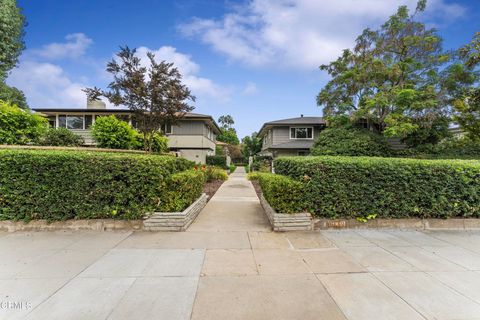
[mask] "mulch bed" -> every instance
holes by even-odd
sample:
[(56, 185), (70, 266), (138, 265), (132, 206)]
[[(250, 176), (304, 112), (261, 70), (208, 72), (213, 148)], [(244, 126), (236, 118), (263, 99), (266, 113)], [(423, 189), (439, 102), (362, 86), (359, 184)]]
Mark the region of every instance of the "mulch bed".
[(208, 202), (224, 182), (223, 180), (212, 180), (214, 181), (206, 182), (206, 183), (204, 187), (203, 192), (207, 194), (208, 196)]
[(255, 180), (251, 181), (251, 182), (254, 188), (258, 198), (260, 198), (260, 196), (262, 192), (259, 182)]

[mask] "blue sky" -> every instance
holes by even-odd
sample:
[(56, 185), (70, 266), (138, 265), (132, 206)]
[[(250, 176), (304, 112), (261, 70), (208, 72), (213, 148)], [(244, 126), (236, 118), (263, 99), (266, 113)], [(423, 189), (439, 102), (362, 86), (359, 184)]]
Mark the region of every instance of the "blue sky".
[[(75, 1), (53, 0), (17, 0), (28, 20), (25, 37), (27, 48), (21, 58), (18, 68), (13, 70), (7, 82), (23, 90), (31, 107), (84, 107), (86, 98), (81, 89), (88, 86), (105, 86), (110, 78), (104, 71), (106, 62), (111, 59), (121, 44), (137, 48), (142, 56), (148, 50), (155, 51), (158, 58), (175, 63), (184, 75), (184, 81), (197, 97), (195, 112), (210, 114), (216, 118), (224, 114), (231, 114), (236, 122), (235, 126), (241, 138), (259, 129), (263, 122), (303, 115), (321, 115), (321, 109), (316, 106), (315, 97), (329, 77), (317, 69), (319, 65), (335, 59), (343, 48), (351, 47), (355, 38), (366, 27), (376, 28), (403, 3), (413, 9), (417, 0), (255, 0), (243, 1), (225, 0), (143, 0), (129, 1), (107, 0), (79, 0)], [(474, 33), (480, 30), (480, 0), (428, 0), (428, 10), (420, 18), (437, 29), (444, 39), (444, 49), (456, 48), (469, 41)]]

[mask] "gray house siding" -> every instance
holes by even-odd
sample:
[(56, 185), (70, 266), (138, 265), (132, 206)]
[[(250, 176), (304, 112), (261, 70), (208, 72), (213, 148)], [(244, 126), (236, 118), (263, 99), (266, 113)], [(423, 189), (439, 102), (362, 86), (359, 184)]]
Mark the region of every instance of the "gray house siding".
[(318, 136), (323, 129), (319, 126), (310, 126), (306, 125), (306, 126), (299, 125), (297, 126), (293, 125), (289, 126), (276, 126), (271, 129), (270, 140), (269, 138), (269, 134), (265, 135), (264, 143), (261, 150), (266, 150), (277, 145), (288, 142), (294, 140), (301, 140), (299, 139), (290, 139), (290, 127), (313, 127), (313, 139), (304, 139), (302, 140), (314, 141)]
[(178, 121), (177, 123), (172, 126), (172, 134), (177, 135), (205, 135), (206, 137), (205, 130), (205, 123), (202, 121)]

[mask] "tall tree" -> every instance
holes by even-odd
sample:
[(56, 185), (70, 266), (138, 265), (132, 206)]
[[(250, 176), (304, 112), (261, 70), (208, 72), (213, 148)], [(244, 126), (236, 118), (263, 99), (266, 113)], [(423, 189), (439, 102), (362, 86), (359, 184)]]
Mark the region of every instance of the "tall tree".
[(218, 122), (220, 123), (220, 129), (221, 133), (217, 136), (217, 140), (220, 141), (233, 145), (238, 145), (240, 141), (239, 140), (235, 129), (233, 126), (235, 122), (234, 121), (233, 117), (230, 115), (219, 116)]
[(426, 0), (419, 0), (416, 9), (412, 15), (406, 6), (402, 6), (377, 30), (365, 29), (357, 39), (353, 50), (346, 49), (338, 59), (327, 65), (322, 65), (320, 69), (328, 72), (332, 78), (317, 96), (317, 104), (323, 107), (324, 114), (328, 116), (337, 115), (348, 115), (354, 119), (366, 119), (382, 133), (388, 136), (405, 136), (423, 127), (432, 126), (436, 119), (444, 116), (446, 107), (442, 102), (439, 80), (439, 68), (450, 58), (442, 52), (441, 39), (434, 29), (429, 29), (415, 18), (426, 9)]
[(258, 134), (259, 133), (255, 132), (250, 135), (252, 136), (247, 136), (242, 139), (243, 149), (242, 147), (242, 152), (245, 158), (255, 155), (261, 151), (263, 142), (262, 143), (262, 139), (258, 138)]
[(220, 124), (222, 128), (229, 129), (234, 125), (234, 121), (232, 116), (230, 115), (223, 115), (219, 117), (218, 121)]
[(476, 140), (480, 140), (480, 41), (480, 32), (477, 32), (470, 43), (464, 46), (457, 51), (456, 60), (444, 71), (443, 86), (448, 94), (448, 102), (453, 106), (454, 112), (454, 119), (466, 133), (468, 137)]
[(107, 98), (111, 103), (117, 106), (122, 105), (126, 106), (133, 111), (138, 129), (144, 135), (145, 151), (152, 151), (152, 140), (155, 133), (161, 130), (162, 126), (168, 123), (173, 124), (194, 108), (188, 102), (194, 102), (195, 98), (189, 89), (182, 82), (182, 76), (174, 65), (165, 61), (157, 62), (154, 53), (147, 52), (148, 66), (144, 67), (141, 60), (136, 54), (136, 50), (124, 46), (117, 54), (117, 58), (108, 63), (106, 71), (113, 75), (113, 80), (108, 86), (108, 90), (103, 90), (96, 87), (84, 89), (89, 99), (97, 99), (102, 96)]

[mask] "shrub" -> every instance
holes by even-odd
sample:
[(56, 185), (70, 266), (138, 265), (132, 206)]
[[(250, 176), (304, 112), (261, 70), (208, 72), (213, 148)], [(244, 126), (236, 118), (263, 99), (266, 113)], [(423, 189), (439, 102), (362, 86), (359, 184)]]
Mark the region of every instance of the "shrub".
[(229, 167), (230, 174), (231, 173), (232, 173), (236, 170), (236, 166), (233, 164), (232, 163)]
[[(168, 137), (164, 136), (159, 133), (154, 133), (153, 135), (151, 148), (153, 153), (167, 153), (169, 152), (168, 145)], [(144, 139), (143, 134), (141, 134), (137, 132), (135, 138), (136, 141), (135, 146), (136, 149), (144, 150), (145, 148), (144, 143)]]
[(436, 145), (428, 144), (420, 146), (419, 147), (396, 151), (395, 155), (399, 157), (435, 159), (480, 159), (480, 140), (472, 140), (466, 137), (453, 137), (451, 138), (445, 139)]
[(420, 218), (475, 217), (480, 217), (480, 162), (460, 160), (430, 160), (356, 157), (307, 157), (278, 158), (275, 162), (276, 172), (290, 177), (305, 184), (304, 192), (308, 208), (318, 216), (332, 218), (354, 218), (375, 214), (382, 218), (403, 218), (416, 217)]
[(136, 143), (137, 132), (126, 122), (120, 120), (113, 115), (109, 116), (97, 117), (92, 127), (92, 135), (99, 147), (115, 149), (127, 149), (134, 148), (137, 142)]
[(80, 136), (65, 128), (49, 128), (40, 139), (39, 144), (46, 146), (80, 146), (84, 144), (84, 139)]
[(267, 172), (271, 172), (271, 168), (272, 158), (268, 156), (256, 156), (253, 161), (252, 163), (251, 170), (254, 171)]
[(390, 150), (387, 142), (384, 137), (364, 129), (359, 129), (340, 127), (335, 128), (327, 128), (320, 133), (311, 151), (311, 155), (328, 155), (359, 156), (386, 156), (390, 154)]
[[(210, 182), (210, 181), (217, 180), (223, 180), (223, 181), (228, 179), (228, 176), (225, 170), (217, 167), (211, 166), (202, 166), (200, 170), (204, 172), (206, 176), (206, 180)], [(198, 167), (196, 167), (197, 169), (198, 171)]]
[(296, 213), (305, 211), (305, 203), (303, 199), (304, 187), (302, 183), (285, 176), (268, 173), (258, 173), (254, 176), (250, 175), (250, 179), (258, 180), (265, 198), (272, 208), (279, 213)]
[(199, 198), (203, 190), (205, 182), (205, 175), (202, 171), (194, 170), (189, 170), (177, 173), (170, 176), (165, 182), (165, 190), (161, 195), (160, 205), (159, 206), (158, 211), (165, 212), (178, 212), (182, 211), (192, 204), (195, 200)]
[(223, 168), (227, 168), (226, 161), (226, 157), (224, 156), (218, 155), (215, 155), (211, 156), (207, 156), (206, 159), (206, 163), (207, 165), (211, 165)]
[(0, 144), (22, 144), (36, 143), (42, 135), (47, 129), (48, 120), (40, 115), (34, 114), (28, 110), (24, 110), (15, 105), (0, 101)]
[(79, 151), (11, 150), (0, 150), (0, 219), (24, 220), (37, 219), (59, 220), (72, 219), (114, 218), (121, 219), (138, 219), (145, 213), (155, 209), (166, 187), (164, 181), (171, 175), (192, 167), (193, 163), (184, 159), (165, 156)]

